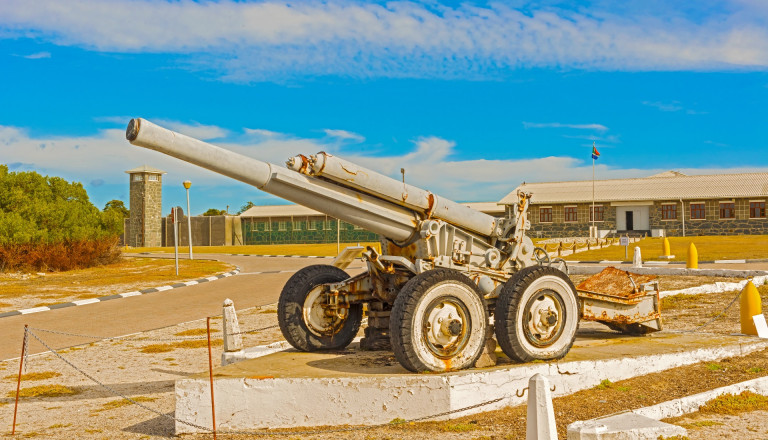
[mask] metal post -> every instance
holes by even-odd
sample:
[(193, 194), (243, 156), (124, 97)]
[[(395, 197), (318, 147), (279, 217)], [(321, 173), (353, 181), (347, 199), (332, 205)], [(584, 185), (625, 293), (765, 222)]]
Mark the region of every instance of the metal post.
[(13, 417), (12, 431), (11, 435), (15, 435), (15, 428), (16, 424), (18, 403), (19, 399), (21, 378), (22, 378), (23, 364), (26, 352), (28, 329), (28, 325), (24, 325), (24, 335), (22, 343), (22, 347), (20, 361), (19, 370), (15, 400), (14, 414)]
[(207, 317), (207, 329), (208, 351), (209, 369), (209, 373), (211, 396), (212, 418), (212, 428), (214, 440), (216, 440), (216, 426), (215, 415), (214, 392), (214, 386), (212, 368), (212, 351), (211, 347), (210, 326), (210, 317)]
[(179, 274), (178, 245), (178, 212), (175, 206), (172, 209), (173, 214), (172, 225), (174, 233), (175, 262), (175, 268), (176, 276), (180, 275)]
[(183, 182), (183, 184), (186, 190), (187, 206), (188, 228), (188, 237), (189, 255), (189, 259), (192, 260), (193, 258), (192, 241), (191, 218), (190, 203), (189, 190), (191, 186), (191, 181), (187, 180)]
[(337, 255), (341, 254), (340, 253), (340, 221), (341, 220), (337, 219)]

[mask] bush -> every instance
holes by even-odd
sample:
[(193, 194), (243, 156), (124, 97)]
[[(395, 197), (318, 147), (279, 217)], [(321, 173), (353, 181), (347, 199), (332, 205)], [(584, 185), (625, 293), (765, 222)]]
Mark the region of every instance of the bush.
[(42, 176), (35, 172), (9, 172), (7, 166), (0, 164), (0, 270), (66, 270), (108, 263), (119, 259), (118, 237), (122, 230), (122, 217), (117, 210), (111, 209), (101, 212), (91, 203), (85, 190), (80, 182), (70, 183), (59, 177)]

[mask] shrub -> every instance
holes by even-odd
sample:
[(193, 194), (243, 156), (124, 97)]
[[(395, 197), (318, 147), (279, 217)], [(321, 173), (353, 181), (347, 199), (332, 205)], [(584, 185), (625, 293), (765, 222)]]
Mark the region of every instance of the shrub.
[(113, 262), (119, 259), (120, 251), (117, 245), (118, 237), (122, 230), (122, 213), (117, 209), (108, 209), (102, 212), (91, 203), (85, 190), (80, 182), (71, 183), (59, 177), (43, 176), (35, 172), (9, 172), (7, 166), (0, 164), (0, 270), (68, 270)]

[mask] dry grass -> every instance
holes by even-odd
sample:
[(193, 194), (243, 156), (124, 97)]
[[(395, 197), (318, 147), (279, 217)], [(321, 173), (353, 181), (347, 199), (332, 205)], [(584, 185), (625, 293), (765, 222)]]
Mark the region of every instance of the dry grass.
[[(268, 245), (228, 246), (203, 246), (193, 247), (193, 253), (198, 254), (216, 253), (235, 254), (278, 255), (332, 256), (337, 256), (337, 247), (336, 243), (324, 243), (322, 244), (302, 244)], [(175, 248), (169, 247), (158, 247), (134, 248), (126, 247), (124, 252), (133, 252), (173, 253)], [(380, 251), (380, 243), (376, 242), (360, 242), (360, 246), (370, 246)], [(357, 246), (359, 243), (340, 243), (341, 250), (348, 246)], [(187, 247), (180, 247), (179, 250), (180, 255), (184, 255), (189, 252)]]
[[(22, 388), (19, 393), (19, 397), (26, 398), (55, 397), (69, 395), (74, 395), (80, 393), (78, 391), (62, 385), (41, 385), (32, 387)], [(15, 398), (16, 392), (12, 391), (7, 394), (7, 397)]]
[[(24, 374), (20, 377), (22, 381), (34, 381), (45, 380), (56, 377), (61, 376), (61, 374), (57, 372), (49, 371), (42, 372), (35, 372)], [(4, 377), (4, 379), (11, 380), (15, 381), (18, 380), (18, 375), (9, 375)]]
[(733, 415), (745, 412), (750, 412), (760, 410), (768, 410), (768, 397), (748, 391), (744, 391), (737, 395), (729, 394), (725, 394), (707, 402), (704, 406), (700, 407), (699, 412), (713, 414), (722, 414)]
[[(706, 236), (684, 237), (669, 237), (671, 254), (675, 255), (674, 261), (686, 261), (689, 244), (693, 242), (697, 249), (699, 261), (705, 261), (725, 259), (755, 259), (768, 258), (768, 235), (747, 235), (745, 236)], [(586, 251), (564, 257), (568, 260), (624, 260), (625, 251), (623, 246), (611, 246), (606, 248)], [(644, 260), (657, 260), (662, 254), (662, 246), (663, 240), (659, 238), (647, 238), (635, 243), (631, 243), (629, 251), (629, 258), (631, 259), (634, 247), (639, 245)]]
[[(172, 351), (176, 349), (188, 349), (203, 348), (208, 346), (207, 340), (190, 340), (186, 341), (181, 341), (163, 344), (153, 344), (143, 347), (140, 351), (143, 353), (163, 353)], [(223, 339), (211, 339), (211, 346), (215, 347), (223, 345)]]
[[(121, 399), (114, 400), (106, 403), (101, 406), (102, 407), (93, 411), (98, 412), (106, 411), (123, 407), (133, 405), (133, 402), (121, 398)], [(135, 397), (130, 398), (137, 402), (152, 402), (158, 399), (157, 398), (142, 396)]]
[(180, 260), (179, 276), (175, 275), (174, 261), (164, 259), (128, 258), (117, 263), (94, 268), (76, 270), (39, 275), (29, 275), (23, 280), (11, 274), (0, 274), (0, 296), (9, 297), (24, 296), (34, 291), (37, 297), (44, 296), (52, 298), (74, 296), (82, 298), (107, 295), (111, 293), (122, 293), (133, 289), (185, 281), (231, 270), (233, 266), (219, 261), (199, 260)]
[(205, 328), (197, 328), (195, 329), (191, 329), (175, 333), (175, 336), (182, 336), (180, 337), (189, 336), (198, 336), (207, 335), (207, 329)]

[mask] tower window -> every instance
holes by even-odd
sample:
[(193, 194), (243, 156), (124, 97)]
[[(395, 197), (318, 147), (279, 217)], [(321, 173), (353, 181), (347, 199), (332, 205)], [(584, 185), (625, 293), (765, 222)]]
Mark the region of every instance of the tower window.
[(150, 181), (158, 181), (159, 179), (159, 175), (155, 174), (149, 174), (148, 179)]
[(143, 180), (143, 176), (140, 174), (133, 174), (133, 181), (141, 181)]

